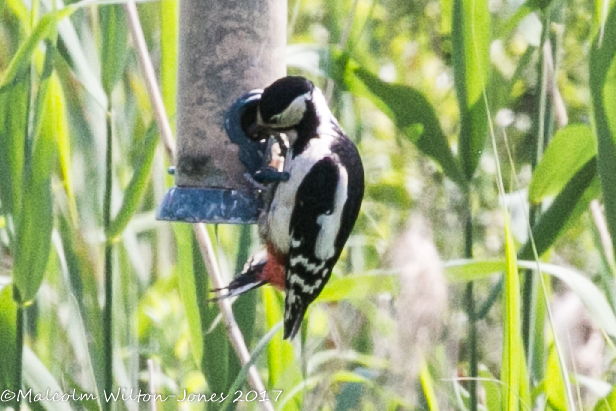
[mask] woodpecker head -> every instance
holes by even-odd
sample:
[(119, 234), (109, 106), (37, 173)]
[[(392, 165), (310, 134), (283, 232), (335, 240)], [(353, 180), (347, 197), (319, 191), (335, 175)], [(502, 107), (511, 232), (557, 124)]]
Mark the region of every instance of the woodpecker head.
[(280, 131), (291, 130), (297, 127), (304, 118), (313, 98), (313, 92), (316, 88), (311, 81), (299, 76), (288, 76), (275, 81), (263, 91), (260, 102), (257, 117), (258, 126), (275, 131)]

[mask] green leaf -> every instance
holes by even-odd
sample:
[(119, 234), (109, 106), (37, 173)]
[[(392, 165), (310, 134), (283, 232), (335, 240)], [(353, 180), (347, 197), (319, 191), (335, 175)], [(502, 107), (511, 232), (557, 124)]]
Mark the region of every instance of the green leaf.
[[(583, 196), (591, 184), (596, 174), (596, 158), (591, 158), (575, 175), (567, 184), (550, 206), (541, 216), (539, 221), (532, 229), (532, 233), (537, 253), (540, 257), (554, 243), (573, 214), (579, 202), (584, 197), (589, 203), (591, 198)], [(534, 259), (533, 244), (530, 239), (522, 248), (519, 254), (519, 258), (524, 259)]]
[(0, 289), (0, 344), (3, 353), (0, 357), (0, 387), (4, 388), (13, 387), (15, 376), (15, 371), (16, 357), (17, 353), (15, 348), (16, 336), (17, 308), (12, 295), (12, 286), (8, 285)]
[(196, 364), (201, 364), (203, 353), (203, 337), (199, 307), (195, 290), (195, 283), (193, 269), (192, 234), (191, 226), (186, 224), (172, 224), (177, 248), (177, 261), (176, 270), (178, 278), (178, 285), (180, 294), (186, 314), (189, 326), (190, 344)]
[(596, 145), (594, 136), (589, 126), (582, 124), (570, 124), (557, 131), (546, 150), (540, 162), (534, 171), (529, 189), (529, 201), (536, 204), (540, 203), (545, 197), (559, 193), (581, 168), (596, 155)]
[(301, 393), (313, 390), (316, 386), (325, 382), (328, 386), (332, 386), (336, 383), (360, 383), (368, 385), (372, 390), (374, 387), (374, 383), (366, 377), (350, 371), (343, 370), (332, 373), (323, 373), (317, 374), (301, 381), (289, 390), (283, 393), (284, 397), (281, 395), (279, 403), (276, 405), (276, 409), (286, 410), (289, 403), (299, 398)]
[(72, 186), (70, 138), (67, 109), (67, 104), (63, 88), (58, 75), (53, 69), (53, 64), (56, 53), (55, 47), (49, 39), (46, 43), (46, 55), (38, 93), (36, 98), (35, 131), (36, 136), (43, 134), (53, 137), (57, 146), (57, 150), (60, 167), (60, 174), (68, 201), (68, 210), (74, 225), (77, 220), (77, 212), (75, 196)]
[(607, 396), (598, 400), (595, 406), (594, 411), (610, 411), (616, 409), (616, 387), (615, 385)]
[(363, 354), (351, 350), (347, 351), (343, 351), (338, 349), (332, 349), (330, 350), (325, 350), (314, 353), (308, 360), (307, 366), (307, 370), (309, 374), (318, 369), (325, 366), (330, 362), (338, 362), (342, 361), (368, 368), (385, 370), (391, 367), (391, 364), (386, 360), (375, 356)]
[(178, 10), (179, 1), (171, 0), (163, 0), (159, 2), (160, 6), (160, 16), (161, 20), (160, 24), (161, 60), (161, 90), (165, 107), (167, 111), (167, 115), (171, 119), (175, 118), (176, 104), (177, 71), (178, 59), (178, 35), (179, 31), (178, 26), (179, 15)]
[(485, 366), (480, 365), (478, 372), (479, 376), (482, 380), (481, 383), (485, 392), (486, 405), (486, 409), (490, 411), (502, 409), (502, 403), (503, 383), (499, 380), (495, 378)]
[[(257, 300), (257, 292), (250, 292), (241, 295), (233, 304), (233, 311), (235, 318), (242, 333), (247, 346), (250, 347), (253, 338), (256, 320)], [(240, 229), (240, 234), (238, 244), (238, 250), (235, 268), (235, 272), (239, 274), (249, 257), (249, 251), (252, 245), (251, 226), (247, 225), (243, 225)]]
[[(282, 328), (283, 323), (282, 321), (270, 329), (266, 335), (262, 337), (255, 348), (251, 353), (249, 362), (243, 366), (227, 392), (234, 393), (239, 389), (247, 377), (250, 367), (254, 365), (268, 344)], [(225, 411), (231, 407), (232, 401), (227, 401), (221, 411)]]
[(549, 352), (546, 370), (545, 385), (545, 391), (549, 405), (556, 410), (564, 411), (567, 410), (567, 398), (565, 382), (563, 378), (563, 374), (558, 357), (558, 352), (552, 344)]
[[(204, 375), (210, 392), (227, 392), (232, 376), (228, 375), (229, 357), (231, 349), (226, 335), (224, 322), (219, 320), (219, 311), (216, 305), (208, 302), (208, 277), (204, 263), (190, 225), (173, 224), (179, 254), (178, 263), (178, 275), (179, 287), (189, 324), (192, 350), (196, 361)], [(222, 405), (218, 403), (213, 405), (218, 410)]]
[(422, 361), (419, 375), (425, 398), (430, 411), (439, 411), (438, 398), (436, 392), (434, 379), (426, 362)]
[[(74, 310), (81, 316), (84, 331), (87, 335), (87, 346), (93, 373), (96, 379), (98, 394), (103, 392), (102, 371), (104, 367), (103, 339), (101, 311), (98, 302), (99, 293), (98, 272), (95, 262), (91, 261), (88, 246), (88, 241), (83, 238), (81, 232), (71, 225), (67, 216), (59, 213), (58, 218), (59, 232), (63, 249), (61, 253), (65, 262), (68, 273), (65, 278), (68, 283), (67, 287), (79, 308)], [(81, 366), (87, 368), (87, 362)], [(84, 383), (83, 376), (79, 382)], [(74, 325), (72, 329), (81, 327)]]
[[(51, 398), (52, 393), (67, 393), (60, 385), (51, 373), (33, 351), (28, 347), (24, 347), (23, 356), (23, 375), (25, 382), (32, 390), (32, 399), (39, 392), (43, 397), (48, 390)], [(41, 405), (48, 411), (67, 411), (66, 403), (61, 401), (51, 401), (41, 401)]]
[[(295, 361), (295, 357), (293, 347), (288, 340), (282, 340), (282, 329), (271, 340), (268, 347), (268, 389), (282, 390), (286, 395), (291, 389), (302, 381), (302, 377), (298, 365)], [(283, 302), (280, 294), (271, 287), (262, 287), (263, 304), (268, 328), (272, 328), (277, 324), (283, 320)], [(293, 410), (301, 410), (302, 396), (299, 395), (292, 400), (287, 402), (285, 407), (276, 409)]]
[[(575, 270), (552, 264), (540, 263), (533, 261), (518, 260), (517, 265), (523, 268), (533, 270), (540, 268), (541, 272), (554, 276), (566, 284), (583, 302), (597, 323), (610, 335), (616, 337), (616, 316), (602, 291), (593, 283)], [(456, 260), (445, 263), (447, 279), (452, 282), (458, 282), (482, 279), (506, 270), (506, 262), (502, 260)]]
[(589, 212), (590, 203), (595, 199), (601, 198), (601, 185), (599, 177), (595, 175), (590, 182), (589, 186), (585, 190), (582, 196), (578, 201), (570, 215), (561, 232), (564, 233), (571, 229), (578, 230), (580, 229), (580, 219), (584, 214)]
[(449, 261), (445, 264), (446, 270), (446, 276), (449, 281), (454, 282), (468, 282), (482, 279), (495, 273), (504, 271), (503, 260), (481, 260), (475, 259), (471, 260), (462, 259)]
[(43, 132), (49, 133), (54, 136), (57, 146), (61, 177), (68, 201), (68, 210), (73, 222), (77, 222), (77, 208), (71, 172), (72, 168), (71, 159), (71, 147), (67, 108), (67, 104), (63, 88), (59, 78), (56, 72), (51, 74), (47, 113), (43, 127)]
[[(391, 84), (384, 82), (364, 68), (357, 68), (354, 72), (355, 76), (362, 81), (371, 93), (385, 104), (388, 109), (386, 113), (403, 133), (423, 152), (434, 159), (442, 168), (446, 175), (459, 185), (463, 185), (458, 163), (452, 153), (448, 141), (441, 128), (440, 123), (433, 108), (426, 98), (419, 92), (408, 86), (397, 84)], [(413, 128), (414, 124), (422, 124), (423, 132), (418, 139)], [(413, 132), (409, 133), (410, 128)]]
[(452, 24), (453, 0), (439, 0), (441, 15), (440, 30), (440, 34), (443, 36), (447, 35), (451, 35)]
[(101, 60), (102, 66), (102, 85), (108, 97), (123, 73), (127, 52), (128, 29), (122, 5), (110, 5), (99, 9), (101, 26), (102, 40)]
[(0, 94), (0, 176), (0, 200), (2, 204), (3, 211), (8, 214), (12, 214), (16, 221), (22, 208), (22, 198), (25, 158), (25, 136), (28, 113), (29, 88), (27, 82), (18, 82)]
[(491, 36), (490, 29), (490, 16), (487, 2), (478, 0), (454, 0), (453, 6), (452, 47), (452, 56), (454, 71), (454, 81), (461, 114), (461, 127), (459, 141), (459, 155), (462, 168), (468, 180), (472, 179), (482, 153), (488, 129), (488, 119), (483, 90), (487, 87), (489, 66), (489, 49)]
[(36, 112), (43, 111), (35, 126), (36, 133), (34, 137), (32, 154), (31, 169), (27, 171), (23, 193), (23, 204), (17, 223), (15, 258), (14, 283), (19, 292), (19, 301), (24, 303), (33, 299), (43, 280), (51, 244), (51, 234), (53, 226), (53, 205), (51, 189), (51, 172), (56, 169), (58, 155), (57, 134), (58, 110), (58, 91), (47, 78), (42, 82), (36, 101), (41, 108), (35, 108)]
[(590, 52), (590, 85), (592, 109), (598, 142), (598, 159), (597, 168), (601, 181), (605, 206), (605, 213), (613, 244), (616, 245), (616, 113), (614, 109), (616, 105), (616, 2), (612, 6), (604, 27), (604, 31), (597, 34)]
[[(234, 302), (232, 308), (235, 319), (242, 334), (247, 347), (250, 347), (253, 339), (257, 316), (257, 292), (253, 291), (240, 295)], [(247, 225), (238, 226), (229, 226), (227, 227), (239, 228), (240, 233), (239, 238), (235, 237), (235, 241), (238, 246), (235, 270), (236, 273), (240, 272), (245, 263), (248, 259), (251, 246), (251, 226)], [(229, 378), (239, 374), (243, 367), (237, 355), (233, 354), (229, 356)], [(235, 392), (235, 390), (228, 389), (229, 392)], [(224, 250), (229, 250), (225, 246)], [(220, 239), (220, 230), (219, 232), (219, 241)], [(233, 232), (237, 233), (238, 229)]]
[(350, 275), (343, 277), (334, 277), (330, 279), (327, 286), (318, 297), (316, 301), (325, 302), (335, 302), (343, 300), (364, 300), (369, 297), (384, 293), (397, 294), (399, 289), (398, 282), (398, 275), (394, 274), (364, 274), (362, 275)]
[[(192, 249), (193, 253), (193, 266), (195, 291), (203, 338), (203, 356), (201, 360), (201, 369), (207, 381), (210, 392), (226, 392), (234, 376), (230, 376), (228, 372), (229, 362), (229, 354), (234, 355), (226, 334), (225, 323), (219, 319), (219, 310), (217, 304), (208, 303), (209, 294), (208, 277), (205, 265), (197, 242), (193, 235)], [(219, 409), (223, 406), (219, 403), (215, 403), (209, 407), (213, 409)]]
[[(80, 37), (72, 23), (68, 18), (58, 22), (57, 29), (67, 53), (70, 58), (70, 63), (76, 77), (83, 86), (101, 107), (107, 107), (107, 98), (102, 87), (99, 68), (94, 69), (92, 66), (97, 63), (87, 56), (85, 50), (94, 46), (94, 40), (85, 36)], [(42, 0), (42, 4), (49, 10), (53, 10), (54, 4), (59, 8), (63, 6), (63, 0)], [(84, 6), (83, 1), (66, 7), (76, 10)], [(86, 6), (91, 7), (92, 3)]]
[[(505, 284), (503, 308), (503, 340), (502, 361), (501, 380), (508, 389), (504, 390), (504, 400), (503, 409), (510, 411), (519, 411), (522, 394), (521, 390), (523, 382), (526, 378), (524, 349), (522, 344), (520, 311), (521, 310), (518, 268), (513, 237), (511, 233), (509, 223), (506, 217), (505, 222), (505, 252), (506, 256), (505, 275)], [(525, 405), (530, 406), (530, 403)]]
[(128, 186), (124, 192), (124, 197), (121, 207), (113, 221), (111, 222), (106, 234), (107, 238), (112, 239), (120, 235), (127, 225), (141, 202), (146, 189), (147, 188), (153, 160), (159, 140), (156, 124), (152, 123), (148, 129), (144, 140), (138, 165)]
[(43, 280), (50, 249), (53, 224), (53, 209), (50, 178), (43, 180), (32, 177), (26, 185), (23, 199), (26, 206), (22, 209), (17, 233), (14, 274), (14, 282), (19, 292), (20, 302), (26, 303), (34, 298)]
[[(417, 148), (425, 154), (433, 158), (442, 168), (445, 174), (456, 183), (462, 187), (466, 186), (466, 181), (451, 150), (447, 138), (443, 132), (433, 107), (421, 93), (411, 87), (400, 84), (393, 84), (382, 81), (378, 77), (351, 60), (347, 54), (334, 54), (333, 58), (336, 62), (336, 69), (342, 73), (335, 76), (339, 82), (342, 82), (352, 93), (370, 98), (394, 123)], [(421, 125), (424, 130), (418, 138), (416, 125)], [(365, 93), (363, 86), (368, 89), (369, 93)]]
[(498, 33), (494, 38), (500, 38), (510, 36), (524, 18), (533, 11), (540, 10), (544, 10), (551, 4), (552, 0), (528, 0), (517, 8), (514, 14), (498, 29)]
[(20, 46), (6, 69), (0, 79), (0, 91), (6, 87), (18, 77), (25, 73), (26, 69), (30, 68), (31, 58), (39, 43), (40, 42), (54, 33), (57, 25), (58, 21), (72, 14), (76, 10), (72, 8), (66, 8), (60, 11), (48, 13), (41, 18), (28, 38)]

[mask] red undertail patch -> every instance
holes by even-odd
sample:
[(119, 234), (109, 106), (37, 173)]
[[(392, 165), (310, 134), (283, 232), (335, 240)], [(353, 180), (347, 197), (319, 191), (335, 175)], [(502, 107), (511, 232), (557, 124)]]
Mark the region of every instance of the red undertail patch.
[(281, 290), (284, 290), (285, 286), (285, 259), (283, 254), (277, 252), (274, 247), (268, 244), (267, 247), (267, 254), (268, 252), (267, 262), (260, 276), (264, 280)]

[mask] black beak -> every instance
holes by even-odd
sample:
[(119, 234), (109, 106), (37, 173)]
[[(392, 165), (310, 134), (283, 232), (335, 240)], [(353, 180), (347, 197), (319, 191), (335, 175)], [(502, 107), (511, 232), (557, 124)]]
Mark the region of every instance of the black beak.
[(250, 139), (254, 141), (260, 141), (267, 138), (271, 135), (271, 131), (267, 128), (258, 124), (255, 122), (248, 123), (250, 124), (245, 124), (244, 129), (245, 135)]

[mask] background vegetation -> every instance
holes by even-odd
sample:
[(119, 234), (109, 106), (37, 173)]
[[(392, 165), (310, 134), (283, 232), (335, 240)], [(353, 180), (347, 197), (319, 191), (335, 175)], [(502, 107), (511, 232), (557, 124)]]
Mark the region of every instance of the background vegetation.
[[(267, 287), (239, 298), (232, 307), (272, 400), (282, 390), (273, 408), (294, 410), (505, 409), (615, 409), (616, 268), (613, 249), (616, 231), (616, 7), (611, 0), (583, 1), (377, 0), (291, 1), (289, 5), (288, 72), (310, 76), (326, 93), (341, 123), (358, 145), (366, 166), (367, 192), (357, 226), (325, 292), (310, 311), (301, 336), (292, 345), (281, 340), (282, 295)], [(32, 392), (94, 393), (100, 400), (19, 403), (25, 409), (257, 409), (260, 401), (191, 403), (122, 401), (104, 404), (104, 390), (131, 389), (182, 397), (184, 393), (218, 393), (251, 389), (227, 338), (216, 305), (207, 304), (208, 275), (189, 225), (156, 222), (153, 213), (171, 181), (138, 59), (122, 5), (90, 0), (64, 4), (59, 0), (1, 0), (0, 13), (0, 391), (32, 388)], [(165, 0), (138, 5), (148, 47), (155, 63), (170, 120), (175, 117), (177, 1)], [(228, 281), (258, 244), (254, 227), (208, 226), (221, 270)]]

